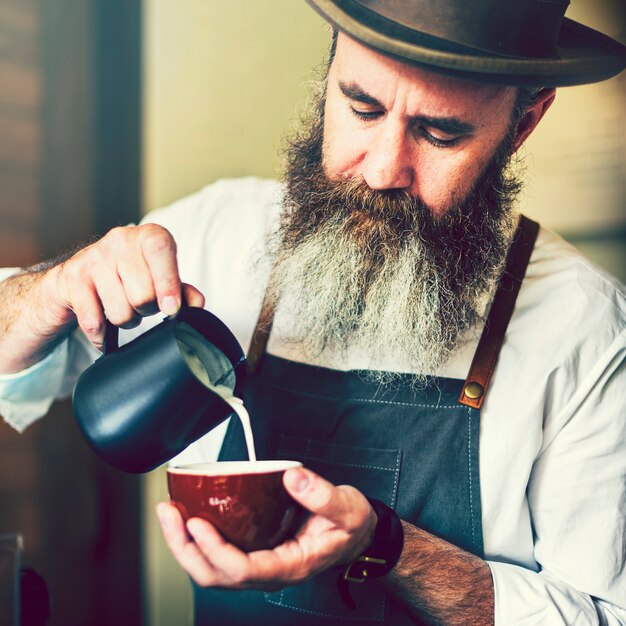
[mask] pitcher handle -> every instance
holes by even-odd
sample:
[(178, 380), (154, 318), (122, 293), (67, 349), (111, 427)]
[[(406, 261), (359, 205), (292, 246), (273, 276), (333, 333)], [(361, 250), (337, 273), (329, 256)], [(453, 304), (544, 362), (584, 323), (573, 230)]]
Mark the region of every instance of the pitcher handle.
[[(119, 328), (113, 324), (107, 319), (106, 324), (105, 335), (103, 349), (103, 354), (107, 355), (116, 351), (119, 347)], [(188, 307), (184, 292), (184, 289), (181, 289), (181, 310)]]
[(106, 324), (105, 335), (103, 349), (103, 353), (105, 356), (114, 352), (118, 349), (119, 345), (118, 342), (119, 332), (119, 328), (113, 324), (107, 319)]

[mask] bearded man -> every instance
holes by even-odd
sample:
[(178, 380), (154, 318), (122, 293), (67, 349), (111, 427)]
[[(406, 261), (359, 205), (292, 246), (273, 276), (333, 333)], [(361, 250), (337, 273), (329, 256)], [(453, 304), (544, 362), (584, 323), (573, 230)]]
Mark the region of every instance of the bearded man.
[[(184, 296), (189, 305), (208, 305), (250, 349), (251, 376), (245, 393), (260, 458), (299, 458), (306, 468), (287, 471), (284, 485), (309, 514), (293, 538), (271, 550), (245, 553), (227, 542), (206, 520), (192, 519), (185, 525), (175, 507), (161, 503), (158, 513), (169, 548), (194, 581), (197, 624), (335, 624), (358, 621), (398, 624), (626, 624), (626, 432), (623, 359), (626, 347), (624, 290), (556, 236), (513, 212), (518, 183), (509, 162), (553, 102), (556, 86), (594, 82), (617, 74), (626, 64), (624, 47), (563, 17), (566, 2), (309, 0), (334, 27), (328, 70), (309, 119), (288, 148), (285, 184), (251, 179), (222, 181), (148, 217), (142, 226), (117, 229), (64, 261), (21, 272), (3, 282), (2, 414), (20, 428), (45, 412), (53, 397), (66, 393), (95, 354), (87, 341), (101, 348), (106, 318), (128, 329), (157, 310), (175, 315)], [(175, 461), (247, 458), (240, 426), (234, 420), (187, 448)]]

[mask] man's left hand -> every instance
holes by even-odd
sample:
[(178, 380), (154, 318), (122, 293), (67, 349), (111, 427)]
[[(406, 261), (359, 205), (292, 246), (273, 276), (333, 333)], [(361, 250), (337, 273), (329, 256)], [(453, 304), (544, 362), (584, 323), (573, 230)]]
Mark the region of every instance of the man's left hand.
[(210, 523), (199, 518), (191, 518), (186, 527), (178, 510), (172, 504), (160, 503), (157, 510), (167, 544), (179, 563), (199, 586), (241, 589), (251, 588), (270, 591), (301, 582), (330, 567), (349, 563), (365, 551), (372, 541), (377, 520), (375, 513), (364, 495), (349, 485), (335, 486), (306, 468), (296, 468), (285, 472), (284, 484), (291, 496), (311, 513), (295, 536), (271, 550), (262, 550), (246, 553), (226, 541)]

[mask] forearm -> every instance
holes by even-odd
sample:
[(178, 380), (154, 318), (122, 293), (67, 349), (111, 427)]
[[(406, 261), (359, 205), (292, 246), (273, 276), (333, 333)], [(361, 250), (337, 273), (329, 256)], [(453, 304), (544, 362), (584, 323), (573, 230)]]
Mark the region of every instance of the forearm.
[(494, 591), (490, 568), (484, 560), (403, 521), (405, 540), (403, 552), (396, 566), (384, 579), (387, 589), (412, 613), (429, 624), (448, 626), (485, 626), (494, 624)]
[(22, 271), (0, 283), (0, 363), (0, 374), (8, 374), (18, 372), (41, 360), (57, 346), (76, 327), (76, 320), (70, 309), (58, 305), (58, 294), (54, 293), (55, 275), (59, 268), (52, 263)]

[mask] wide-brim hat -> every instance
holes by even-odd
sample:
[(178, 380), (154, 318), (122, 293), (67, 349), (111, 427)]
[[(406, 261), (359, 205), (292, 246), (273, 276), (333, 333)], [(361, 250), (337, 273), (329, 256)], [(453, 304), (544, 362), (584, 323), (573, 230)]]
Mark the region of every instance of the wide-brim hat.
[(540, 87), (576, 85), (601, 81), (616, 75), (626, 66), (626, 47), (603, 34), (563, 16), (570, 0), (307, 0), (323, 17), (338, 29), (371, 48), (406, 62), (417, 64), (439, 72), (473, 80), (521, 86)]

